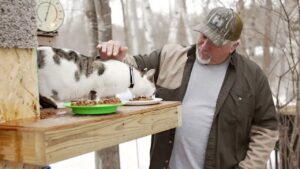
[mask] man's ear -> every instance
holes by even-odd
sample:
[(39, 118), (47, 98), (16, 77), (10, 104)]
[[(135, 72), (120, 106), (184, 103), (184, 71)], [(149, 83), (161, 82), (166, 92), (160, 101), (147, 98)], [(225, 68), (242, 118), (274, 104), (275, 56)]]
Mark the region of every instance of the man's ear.
[(234, 52), (239, 45), (240, 44), (239, 41), (234, 42), (231, 46), (230, 53)]

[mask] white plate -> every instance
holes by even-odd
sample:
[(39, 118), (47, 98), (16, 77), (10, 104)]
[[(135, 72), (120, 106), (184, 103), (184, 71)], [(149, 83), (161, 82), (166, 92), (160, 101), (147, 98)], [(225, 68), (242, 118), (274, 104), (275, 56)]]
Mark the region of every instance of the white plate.
[(155, 98), (152, 100), (145, 100), (133, 101), (129, 101), (124, 104), (126, 105), (149, 105), (161, 103), (160, 102), (164, 99), (160, 98)]

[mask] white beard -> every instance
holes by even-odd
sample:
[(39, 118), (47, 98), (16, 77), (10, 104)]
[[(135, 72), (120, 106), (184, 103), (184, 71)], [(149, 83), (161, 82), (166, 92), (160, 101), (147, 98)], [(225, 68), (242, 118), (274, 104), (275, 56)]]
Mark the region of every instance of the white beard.
[(211, 60), (211, 57), (210, 57), (207, 59), (203, 59), (200, 55), (198, 50), (198, 46), (197, 45), (196, 52), (196, 57), (198, 62), (202, 64), (209, 64)]

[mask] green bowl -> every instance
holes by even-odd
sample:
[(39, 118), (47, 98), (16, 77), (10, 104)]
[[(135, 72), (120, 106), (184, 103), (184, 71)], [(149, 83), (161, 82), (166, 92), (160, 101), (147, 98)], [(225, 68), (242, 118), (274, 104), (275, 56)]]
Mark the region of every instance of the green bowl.
[(68, 103), (64, 103), (64, 106), (68, 108), (71, 108), (74, 114), (86, 115), (101, 114), (111, 114), (116, 112), (119, 105), (120, 106), (123, 104), (100, 104), (92, 106), (72, 106), (70, 102)]

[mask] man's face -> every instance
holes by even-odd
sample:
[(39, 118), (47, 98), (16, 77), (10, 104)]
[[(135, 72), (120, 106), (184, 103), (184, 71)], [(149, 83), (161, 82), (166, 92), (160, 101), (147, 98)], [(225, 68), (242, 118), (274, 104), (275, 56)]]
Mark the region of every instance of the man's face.
[(198, 47), (198, 51), (200, 59), (201, 60), (205, 63), (210, 64), (218, 64), (223, 63), (236, 48), (238, 46), (238, 42), (229, 42), (224, 45), (220, 46), (217, 46), (212, 43), (204, 34), (200, 33), (199, 36), (197, 45)]

